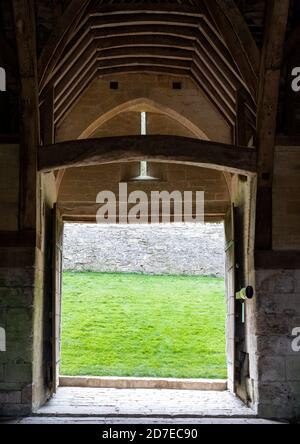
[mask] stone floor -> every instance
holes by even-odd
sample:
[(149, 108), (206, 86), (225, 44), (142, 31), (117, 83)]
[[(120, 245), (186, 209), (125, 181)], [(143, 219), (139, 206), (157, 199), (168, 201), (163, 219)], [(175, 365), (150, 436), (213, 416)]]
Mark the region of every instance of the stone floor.
[(246, 418), (255, 417), (254, 412), (243, 404), (240, 400), (228, 392), (188, 390), (142, 389), (112, 389), (61, 387), (53, 399), (49, 401), (46, 405), (38, 410), (37, 416), (56, 416), (65, 417), (69, 416), (110, 417), (130, 417), (143, 418), (147, 417), (172, 418), (178, 417), (183, 418), (215, 418), (219, 417), (232, 418)]
[(114, 424), (191, 424), (195, 425), (208, 424), (281, 424), (257, 418), (252, 410), (244, 406), (242, 402), (227, 391), (170, 390), (160, 389), (112, 389), (61, 387), (54, 398), (43, 407), (32, 417), (7, 420), (0, 420), (0, 424)]

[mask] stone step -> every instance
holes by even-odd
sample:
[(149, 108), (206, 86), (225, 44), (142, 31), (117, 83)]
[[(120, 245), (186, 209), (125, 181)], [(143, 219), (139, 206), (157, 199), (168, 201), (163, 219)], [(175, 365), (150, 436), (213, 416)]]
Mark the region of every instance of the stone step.
[(128, 389), (132, 388), (137, 389), (165, 389), (188, 390), (217, 391), (227, 391), (227, 380), (215, 379), (187, 379), (165, 378), (147, 378), (125, 377), (101, 377), (79, 376), (61, 376), (59, 381), (60, 387), (74, 387), (97, 388), (107, 388)]

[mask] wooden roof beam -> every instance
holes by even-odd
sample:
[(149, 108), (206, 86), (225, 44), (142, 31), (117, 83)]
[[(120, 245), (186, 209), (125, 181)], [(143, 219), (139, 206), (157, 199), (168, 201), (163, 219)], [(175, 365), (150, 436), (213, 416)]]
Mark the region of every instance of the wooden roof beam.
[(65, 51), (67, 55), (60, 60), (56, 68), (54, 68), (52, 76), (56, 75), (58, 71), (62, 72), (76, 61), (87, 49), (91, 43), (93, 38), (100, 41), (110, 38), (117, 37), (120, 42), (123, 38), (130, 37), (134, 38), (143, 35), (159, 36), (161, 39), (165, 36), (176, 39), (183, 37), (192, 41), (198, 40), (204, 42), (205, 39), (209, 44), (208, 52), (217, 53), (218, 58), (217, 65), (222, 61), (223, 71), (228, 70), (237, 81), (241, 80), (238, 73), (226, 58), (226, 54), (227, 48), (216, 37), (205, 21), (196, 28), (180, 27), (167, 25), (145, 26), (139, 26), (139, 25), (114, 28), (94, 29), (87, 28), (82, 35), (76, 33), (76, 39), (70, 41), (68, 46)]
[[(249, 36), (247, 31), (247, 25), (242, 16), (238, 19), (240, 14), (237, 8), (234, 4), (233, 0), (219, 1), (203, 0), (208, 10), (215, 21), (219, 29), (223, 36), (235, 62), (243, 78), (248, 86), (254, 101), (257, 97), (258, 87), (258, 61), (253, 64), (250, 59), (248, 52)], [(250, 50), (253, 50), (253, 46), (251, 43)], [(248, 36), (246, 39), (245, 35)]]
[(91, 0), (72, 0), (65, 12), (58, 20), (54, 27), (53, 31), (42, 53), (38, 62), (39, 82), (41, 88), (43, 82), (47, 81), (47, 77), (61, 56), (64, 50), (69, 37), (70, 32), (77, 28), (78, 22), (81, 18), (88, 5)]

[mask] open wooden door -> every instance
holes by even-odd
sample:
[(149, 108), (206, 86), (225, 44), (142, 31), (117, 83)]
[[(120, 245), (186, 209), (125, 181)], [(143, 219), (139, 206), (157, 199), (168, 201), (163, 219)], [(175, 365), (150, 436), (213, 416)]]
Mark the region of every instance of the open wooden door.
[[(249, 378), (249, 355), (246, 346), (246, 301), (235, 297), (235, 392), (246, 404), (249, 400), (247, 382)], [(236, 294), (249, 285), (246, 278), (245, 253), (245, 244), (244, 221), (244, 212), (242, 208), (234, 207), (234, 221), (235, 243), (235, 294)]]
[(52, 277), (53, 281), (52, 288), (52, 393), (55, 393), (59, 384), (60, 355), (61, 335), (61, 304), (62, 282), (62, 262), (63, 258), (62, 254), (63, 242), (63, 222), (56, 204), (53, 210), (53, 240), (52, 263)]
[(244, 237), (243, 228), (242, 211), (233, 205), (229, 212), (227, 213), (225, 221), (225, 233), (226, 245), (225, 249), (226, 255), (226, 278), (227, 300), (227, 356), (228, 378), (228, 387), (230, 391), (237, 394), (244, 402), (248, 402), (247, 387), (247, 381), (249, 370), (249, 357), (246, 351), (246, 347), (245, 340), (246, 336), (245, 321), (245, 302), (236, 299), (236, 294), (246, 285), (244, 267), (245, 258), (244, 253)]
[(235, 289), (235, 280), (236, 282), (235, 271), (236, 266), (235, 257), (235, 240), (234, 208), (233, 206), (228, 212), (225, 219), (225, 252), (226, 256), (225, 263), (225, 277), (227, 300), (226, 338), (227, 357), (228, 387), (231, 392), (235, 393)]

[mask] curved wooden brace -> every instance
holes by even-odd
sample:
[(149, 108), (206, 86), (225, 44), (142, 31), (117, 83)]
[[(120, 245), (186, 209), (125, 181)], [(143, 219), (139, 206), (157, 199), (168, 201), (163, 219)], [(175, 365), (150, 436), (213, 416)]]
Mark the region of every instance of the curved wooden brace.
[(161, 162), (182, 163), (247, 175), (255, 174), (256, 170), (257, 157), (254, 149), (229, 145), (196, 139), (176, 136), (132, 136), (77, 140), (55, 144), (40, 148), (38, 158), (38, 166), (40, 171), (45, 172), (73, 167), (122, 162), (130, 162), (143, 160)]

